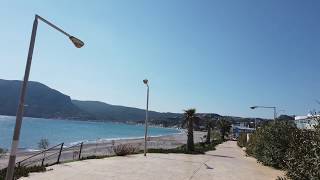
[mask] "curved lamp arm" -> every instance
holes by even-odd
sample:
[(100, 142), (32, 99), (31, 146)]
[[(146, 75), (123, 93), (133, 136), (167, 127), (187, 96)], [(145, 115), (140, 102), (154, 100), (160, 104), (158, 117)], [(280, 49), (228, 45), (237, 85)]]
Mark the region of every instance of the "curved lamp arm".
[(81, 48), (84, 44), (81, 40), (71, 35), (64, 31), (60, 28), (53, 24), (47, 20), (36, 14), (35, 17), (35, 21), (39, 20), (38, 19), (55, 29), (68, 37), (77, 48)]

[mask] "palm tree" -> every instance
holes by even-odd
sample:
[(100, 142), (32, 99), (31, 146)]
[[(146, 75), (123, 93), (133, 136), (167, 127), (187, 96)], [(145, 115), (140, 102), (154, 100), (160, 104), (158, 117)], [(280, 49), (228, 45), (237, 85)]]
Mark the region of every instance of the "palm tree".
[(196, 113), (196, 109), (186, 109), (188, 110), (184, 110), (184, 115), (185, 117), (182, 126), (187, 126), (187, 151), (194, 151), (194, 146), (193, 131), (194, 123), (198, 124), (197, 123), (201, 120), (195, 115)]
[(220, 130), (221, 139), (224, 141), (225, 140), (225, 136), (229, 133), (231, 128), (231, 124), (230, 121), (227, 120), (223, 118), (220, 118), (217, 123), (218, 123), (217, 125)]
[(207, 133), (206, 138), (206, 142), (208, 145), (211, 141), (211, 130), (216, 126), (215, 121), (211, 118), (206, 118), (206, 123), (205, 121), (206, 125)]

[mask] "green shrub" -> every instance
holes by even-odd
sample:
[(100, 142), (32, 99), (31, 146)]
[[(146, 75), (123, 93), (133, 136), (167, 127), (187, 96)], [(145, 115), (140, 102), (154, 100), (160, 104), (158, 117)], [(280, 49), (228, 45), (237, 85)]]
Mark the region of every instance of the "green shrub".
[(251, 137), (247, 146), (247, 154), (252, 155), (260, 162), (266, 165), (271, 166), (277, 168), (285, 168), (285, 162), (286, 152), (290, 145), (291, 139), (293, 133), (297, 128), (290, 123), (283, 121), (277, 121), (275, 122), (271, 122), (258, 129)]
[(240, 134), (237, 140), (237, 145), (240, 147), (246, 147), (247, 145), (247, 133), (240, 133)]
[(293, 123), (281, 121), (282, 122), (269, 123), (260, 128), (254, 133), (251, 135), (246, 147), (247, 154), (254, 156), (257, 160), (265, 165), (267, 165), (286, 170), (286, 175), (289, 179), (296, 180), (316, 180), (320, 179), (320, 129), (319, 125), (315, 130), (304, 130), (298, 129), (291, 124)]
[(38, 148), (44, 150), (48, 148), (49, 146), (49, 140), (45, 138), (44, 138), (40, 139), (40, 141), (38, 143)]
[(0, 158), (5, 155), (5, 153), (8, 151), (6, 149), (0, 148)]
[(320, 131), (300, 130), (296, 130), (294, 134), (289, 148), (286, 157), (286, 174), (289, 178), (294, 180), (315, 179), (320, 179)]
[(208, 151), (215, 150), (215, 146), (222, 143), (224, 141), (220, 140), (215, 140), (217, 141), (211, 141), (211, 143), (210, 144), (202, 143), (198, 143), (194, 144), (194, 151), (188, 151), (186, 145), (183, 145), (176, 148), (170, 149), (148, 149), (148, 153), (173, 153), (190, 154), (203, 154)]
[(118, 156), (125, 156), (127, 155), (136, 153), (137, 149), (137, 148), (130, 144), (122, 144), (115, 146), (113, 149), (114, 153)]
[(213, 141), (217, 141), (221, 140), (220, 132), (218, 130), (214, 129), (211, 133), (211, 138), (212, 136)]
[(256, 146), (257, 142), (256, 144), (257, 139), (256, 136), (257, 138), (257, 133), (253, 133), (252, 135), (251, 133), (249, 140), (246, 144), (246, 151), (247, 155), (252, 156), (254, 156), (254, 152), (256, 151)]
[[(46, 171), (46, 170), (45, 166), (37, 166), (27, 167), (19, 166), (21, 167), (16, 167), (14, 173), (14, 175), (15, 179), (19, 179), (21, 177), (25, 177), (29, 176), (29, 173), (36, 172), (42, 172)], [(0, 180), (4, 180), (6, 174), (7, 168), (0, 170)]]
[[(98, 159), (102, 159), (116, 156), (114, 155), (98, 155), (100, 156), (96, 155), (90, 155), (92, 156), (81, 157), (81, 160)], [(73, 161), (72, 159), (71, 163)]]
[(279, 176), (275, 179), (278, 180), (289, 180), (285, 177), (281, 177)]

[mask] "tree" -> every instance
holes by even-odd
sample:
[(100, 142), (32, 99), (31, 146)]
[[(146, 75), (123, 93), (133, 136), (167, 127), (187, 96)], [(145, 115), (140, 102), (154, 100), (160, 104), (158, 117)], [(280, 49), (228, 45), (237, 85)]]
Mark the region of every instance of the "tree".
[(38, 145), (38, 149), (39, 148), (43, 150), (47, 149), (49, 147), (49, 143), (48, 139), (44, 138), (43, 138), (39, 141)]
[(5, 154), (7, 151), (8, 150), (4, 149), (0, 148), (0, 158), (5, 155)]
[(211, 141), (211, 130), (216, 126), (215, 122), (212, 118), (206, 117), (205, 122), (206, 129), (207, 129), (206, 142), (208, 145)]
[(184, 120), (182, 126), (187, 126), (187, 151), (194, 151), (194, 147), (193, 130), (195, 122), (197, 125), (201, 119), (195, 115), (196, 113), (196, 109), (186, 109), (188, 110), (184, 110)]
[[(45, 138), (44, 138), (40, 139), (40, 140), (38, 144), (38, 148), (42, 150), (44, 150), (48, 148), (49, 146), (49, 140)], [(43, 155), (44, 159), (46, 155), (46, 152), (44, 152)]]
[(221, 139), (224, 140), (225, 140), (225, 136), (229, 133), (231, 128), (231, 124), (230, 121), (227, 120), (223, 118), (221, 118), (217, 121), (217, 125), (220, 131)]

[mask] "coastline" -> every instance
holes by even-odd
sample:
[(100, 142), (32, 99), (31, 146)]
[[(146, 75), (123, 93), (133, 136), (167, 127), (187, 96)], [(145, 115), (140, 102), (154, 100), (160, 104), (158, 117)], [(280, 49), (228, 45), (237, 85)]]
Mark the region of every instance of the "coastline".
[[(132, 137), (134, 138), (126, 138), (114, 139), (92, 142), (85, 142), (83, 145), (83, 149), (81, 155), (82, 157), (95, 156), (107, 155), (111, 155), (112, 148), (120, 144), (129, 144), (137, 148), (141, 149), (143, 148), (144, 138)], [(186, 144), (187, 136), (186, 132), (181, 128), (179, 133), (170, 134), (168, 135), (152, 136), (148, 137), (148, 148), (159, 148), (168, 149), (175, 148), (184, 144)], [(75, 152), (80, 148), (77, 146), (69, 150), (67, 145), (63, 151), (61, 159), (64, 161), (72, 160)], [(40, 151), (19, 151), (17, 154), (17, 158), (16, 162), (20, 161), (39, 152)], [(207, 132), (194, 131), (194, 142), (201, 142), (203, 137)], [(0, 169), (5, 168), (8, 162), (9, 153), (8, 152), (5, 156), (0, 158)], [(47, 154), (54, 153), (58, 150), (56, 148), (51, 151)]]
[[(125, 143), (130, 143), (131, 141), (135, 142), (134, 141), (144, 140), (144, 136), (139, 136), (141, 137), (129, 137), (109, 138), (101, 138), (94, 140), (83, 140), (71, 142), (62, 146), (65, 148), (71, 147), (78, 144), (82, 143), (86, 145), (91, 145), (102, 144), (100, 145), (107, 144), (112, 144), (112, 141), (120, 143), (120, 142)], [(148, 136), (148, 141), (150, 141), (152, 139), (160, 139), (168, 137), (177, 136), (187, 133), (185, 129), (172, 128), (165, 128), (167, 129), (174, 129), (180, 132), (175, 133), (167, 134), (162, 134), (158, 135)], [(20, 148), (19, 150), (18, 148), (18, 153), (38, 152), (42, 151), (41, 150), (33, 148)], [(160, 127), (154, 126), (153, 127), (160, 128), (164, 128), (166, 127)]]
[[(23, 131), (21, 133), (21, 141), (19, 145), (18, 152), (30, 151), (34, 152), (38, 150), (36, 142), (38, 142), (42, 138), (47, 138), (49, 141), (51, 146), (64, 142), (66, 147), (68, 147), (81, 142), (92, 144), (92, 143), (96, 144), (96, 141), (106, 142), (114, 140), (133, 139), (144, 138), (144, 124), (136, 124), (120, 122), (102, 121), (93, 121), (89, 120), (83, 121), (75, 120), (53, 119), (48, 119), (28, 117), (24, 117)], [(0, 147), (5, 149), (10, 150), (12, 137), (10, 134), (14, 130), (15, 116), (6, 116), (0, 115)], [(174, 127), (165, 127), (154, 125), (150, 125), (148, 134), (152, 137), (161, 136), (170, 134), (181, 133), (181, 129)], [(23, 138), (24, 137), (30, 137), (28, 138)], [(36, 128), (36, 130), (32, 129)]]

